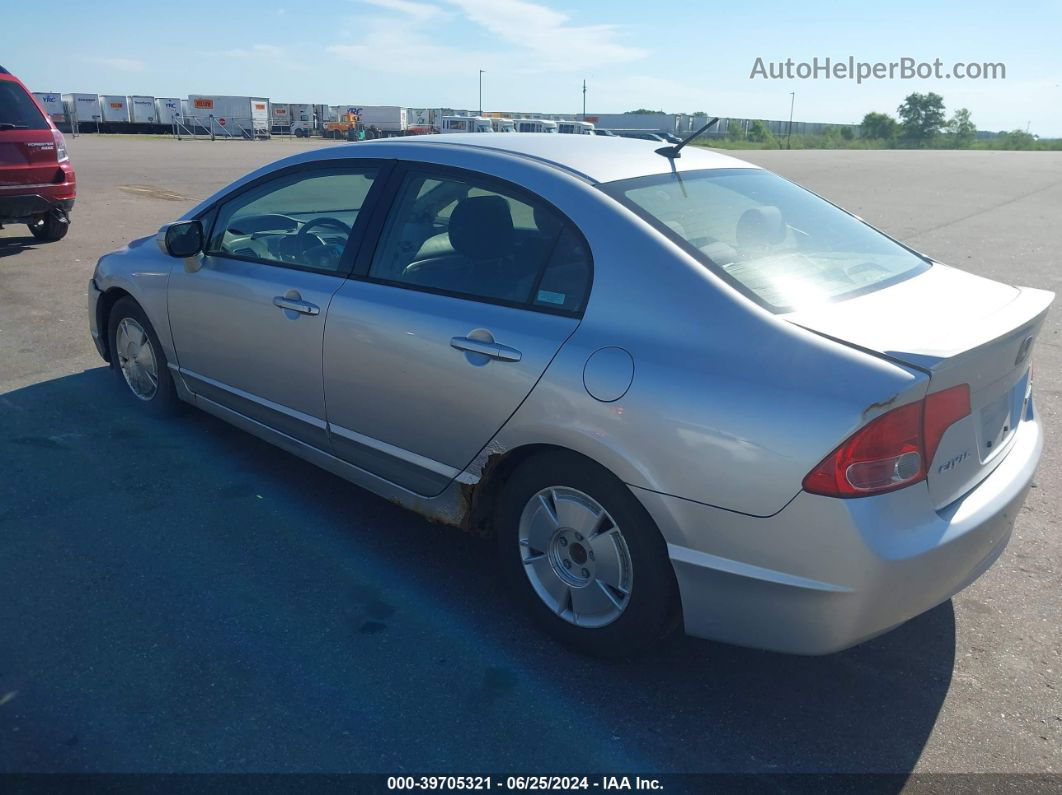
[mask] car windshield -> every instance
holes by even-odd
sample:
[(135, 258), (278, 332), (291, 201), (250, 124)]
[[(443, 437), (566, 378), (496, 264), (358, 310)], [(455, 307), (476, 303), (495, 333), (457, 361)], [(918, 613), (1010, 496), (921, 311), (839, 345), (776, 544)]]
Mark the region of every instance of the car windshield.
[(16, 129), (47, 130), (49, 127), (43, 115), (34, 101), (18, 83), (5, 80), (0, 82), (0, 131)]
[(758, 169), (717, 169), (668, 173), (603, 184), (602, 189), (662, 231), (746, 295), (774, 312), (788, 312), (822, 301), (839, 300), (879, 289), (930, 268), (926, 260), (844, 211), (781, 177)]

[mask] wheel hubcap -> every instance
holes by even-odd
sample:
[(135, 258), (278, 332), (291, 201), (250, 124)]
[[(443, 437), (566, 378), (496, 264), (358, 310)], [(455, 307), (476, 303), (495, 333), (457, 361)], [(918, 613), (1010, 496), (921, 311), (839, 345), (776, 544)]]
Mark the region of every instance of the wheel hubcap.
[(568, 622), (583, 627), (600, 627), (612, 623), (623, 613), (629, 603), (633, 574), (629, 550), (620, 527), (597, 501), (576, 489), (556, 486), (543, 489), (530, 499), (522, 512), (519, 525), (519, 544), (524, 569), (535, 592), (552, 611)]
[(128, 386), (137, 398), (148, 401), (154, 397), (158, 388), (158, 376), (157, 361), (149, 338), (141, 325), (134, 318), (126, 317), (118, 325), (115, 336), (115, 347), (119, 365)]

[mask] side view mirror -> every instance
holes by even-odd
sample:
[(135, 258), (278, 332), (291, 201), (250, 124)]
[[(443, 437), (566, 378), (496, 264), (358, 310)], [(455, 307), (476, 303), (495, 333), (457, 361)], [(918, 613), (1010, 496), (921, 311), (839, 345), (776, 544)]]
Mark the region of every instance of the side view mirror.
[(191, 257), (203, 250), (204, 244), (204, 233), (202, 223), (198, 220), (191, 220), (172, 223), (165, 228), (164, 237), (164, 247), (167, 254), (177, 258), (184, 258)]

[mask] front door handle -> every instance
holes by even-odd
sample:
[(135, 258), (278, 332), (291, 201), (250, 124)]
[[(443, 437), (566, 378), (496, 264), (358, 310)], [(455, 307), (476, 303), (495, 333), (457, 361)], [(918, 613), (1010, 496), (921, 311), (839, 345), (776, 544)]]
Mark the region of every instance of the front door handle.
[(521, 352), (513, 348), (494, 342), (488, 342), (468, 337), (453, 337), (450, 342), (451, 347), (460, 350), (484, 355), (496, 360), (511, 362), (517, 362), (521, 360), (522, 356)]
[(279, 296), (273, 297), (273, 304), (279, 308), (313, 316), (320, 314), (320, 308), (316, 305), (304, 300)]

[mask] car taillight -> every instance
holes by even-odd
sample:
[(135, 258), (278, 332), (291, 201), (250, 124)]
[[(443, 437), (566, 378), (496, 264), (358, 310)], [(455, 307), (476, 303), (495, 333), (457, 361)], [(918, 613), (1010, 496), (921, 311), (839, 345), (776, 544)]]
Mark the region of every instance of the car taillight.
[(52, 132), (55, 144), (57, 159), (58, 162), (62, 162), (70, 159), (69, 158), (65, 144), (65, 139), (62, 133), (57, 130), (53, 130)]
[(970, 393), (968, 384), (962, 384), (951, 388), (927, 395), (924, 400), (924, 430), (927, 467), (933, 460), (942, 436), (951, 425), (970, 414)]
[(804, 479), (802, 488), (812, 493), (836, 497), (861, 497), (893, 491), (923, 480), (943, 435), (947, 428), (970, 413), (969, 386), (964, 384), (928, 396), (920, 402), (905, 405), (883, 414), (860, 429), (816, 466)]

